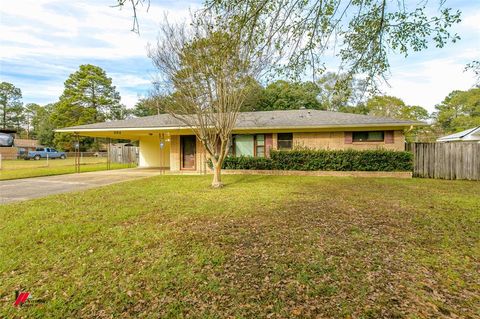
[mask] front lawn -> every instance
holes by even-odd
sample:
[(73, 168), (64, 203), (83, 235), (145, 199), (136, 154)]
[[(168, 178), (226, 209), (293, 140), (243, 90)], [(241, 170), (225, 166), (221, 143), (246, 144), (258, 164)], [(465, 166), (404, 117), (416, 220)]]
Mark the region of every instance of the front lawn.
[[(192, 317), (197, 318), (402, 318), (449, 317), (474, 318), (480, 315), (480, 182), (419, 179), (406, 180), (359, 178), (330, 178), (283, 176), (250, 176), (233, 175), (223, 177), (228, 185), (222, 190), (209, 189), (210, 176), (162, 176), (118, 184), (73, 194), (64, 194), (0, 207), (0, 317), (99, 318), (124, 318), (131, 317), (164, 318)], [(12, 306), (15, 289), (30, 291), (39, 302), (17, 309)]]
[[(21, 159), (15, 160), (3, 160), (0, 171), (0, 180), (7, 180), (33, 177), (68, 174), (75, 173), (75, 158), (68, 158), (63, 160), (61, 159), (48, 160), (44, 159), (38, 161)], [(80, 171), (85, 172), (98, 171), (107, 169), (107, 159), (99, 157), (83, 157), (81, 160)], [(117, 169), (126, 168), (133, 165), (113, 163), (111, 163), (111, 169)]]

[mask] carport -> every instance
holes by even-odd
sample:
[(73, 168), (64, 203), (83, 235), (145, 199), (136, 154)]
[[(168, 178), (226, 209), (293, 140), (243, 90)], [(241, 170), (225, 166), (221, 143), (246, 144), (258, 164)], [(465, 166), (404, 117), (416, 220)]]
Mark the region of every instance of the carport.
[(201, 143), (196, 137), (191, 129), (183, 123), (173, 117), (166, 114), (162, 114), (157, 116), (151, 116), (139, 118), (69, 127), (55, 130), (58, 133), (68, 133), (77, 136), (82, 136), (102, 138), (106, 138), (109, 142), (114, 139), (119, 139), (135, 141), (139, 141), (139, 168), (160, 168), (161, 170), (175, 172), (186, 171), (207, 172), (207, 160)]
[(163, 130), (141, 129), (129, 129), (125, 128), (121, 129), (72, 129), (69, 128), (56, 130), (56, 132), (63, 133), (70, 133), (76, 136), (81, 136), (101, 138), (106, 138), (109, 145), (113, 139), (120, 139), (140, 142), (139, 143), (139, 167), (144, 168), (159, 168), (167, 170), (170, 169), (171, 133)]

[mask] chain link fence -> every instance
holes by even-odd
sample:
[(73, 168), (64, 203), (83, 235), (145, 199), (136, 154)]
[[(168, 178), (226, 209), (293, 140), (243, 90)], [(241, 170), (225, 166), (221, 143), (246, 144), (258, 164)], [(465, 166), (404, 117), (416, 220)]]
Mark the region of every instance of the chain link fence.
[(138, 164), (138, 147), (112, 144), (107, 151), (99, 152), (65, 152), (66, 159), (44, 157), (37, 160), (33, 159), (27, 160), (19, 156), (15, 159), (5, 159), (0, 152), (0, 180), (64, 174), (79, 172), (84, 172), (126, 168), (135, 168)]

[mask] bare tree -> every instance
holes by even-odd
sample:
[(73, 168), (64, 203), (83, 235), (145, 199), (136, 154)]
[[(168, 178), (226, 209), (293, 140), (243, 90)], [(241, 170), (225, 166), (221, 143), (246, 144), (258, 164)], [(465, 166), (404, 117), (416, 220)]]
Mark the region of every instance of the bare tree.
[(139, 34), (140, 32), (140, 28), (137, 15), (137, 8), (140, 6), (146, 6), (146, 10), (148, 11), (150, 7), (150, 0), (116, 0), (117, 4), (112, 6), (121, 8), (127, 5), (131, 7), (133, 15), (133, 23), (131, 31)]
[(184, 24), (174, 24), (167, 23), (161, 26), (156, 45), (149, 47), (149, 55), (159, 72), (157, 85), (163, 93), (165, 98), (165, 111), (191, 128), (202, 144), (213, 165), (213, 175), (212, 187), (222, 187), (221, 174), (221, 168), (224, 160), (228, 153), (232, 131), (235, 127), (239, 112), (248, 96), (252, 81), (258, 77), (262, 69), (267, 65), (265, 52), (255, 46), (251, 46), (241, 39), (242, 35), (218, 29), (213, 18), (196, 19), (188, 26)]

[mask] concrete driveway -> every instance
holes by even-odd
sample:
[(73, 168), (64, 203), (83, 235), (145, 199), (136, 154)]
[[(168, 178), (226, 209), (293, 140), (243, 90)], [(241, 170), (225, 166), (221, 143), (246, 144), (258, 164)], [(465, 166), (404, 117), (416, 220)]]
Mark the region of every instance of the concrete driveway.
[(76, 174), (70, 174), (53, 176), (29, 178), (3, 181), (0, 181), (0, 204), (31, 199), (50, 195), (88, 189), (124, 181), (133, 180), (158, 175), (161, 173), (158, 169), (144, 169), (135, 168), (131, 169), (124, 169), (105, 171), (91, 172)]

